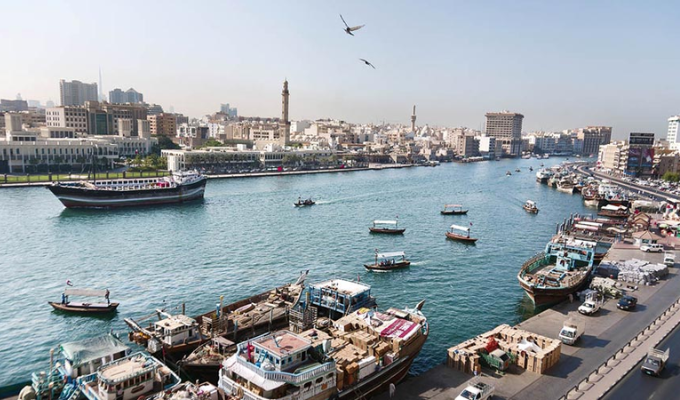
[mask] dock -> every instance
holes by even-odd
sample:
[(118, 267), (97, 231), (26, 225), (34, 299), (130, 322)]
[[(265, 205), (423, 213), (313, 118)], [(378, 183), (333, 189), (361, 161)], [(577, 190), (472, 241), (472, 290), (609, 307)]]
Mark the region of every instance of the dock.
[[(638, 306), (632, 311), (621, 311), (616, 308), (617, 300), (607, 298), (601, 310), (593, 316), (580, 316), (586, 323), (585, 333), (574, 346), (562, 344), (560, 360), (542, 374), (528, 371), (513, 364), (505, 372), (499, 372), (483, 366), (477, 379), (495, 386), (495, 399), (540, 399), (581, 398), (586, 399), (600, 397), (594, 393), (587, 393), (589, 388), (600, 390), (599, 395), (606, 393), (609, 387), (601, 388), (605, 383), (615, 384), (622, 376), (614, 375), (623, 373), (614, 368), (599, 368), (609, 359), (608, 365), (616, 365), (624, 350), (632, 351), (629, 342), (639, 342), (645, 338), (644, 332), (657, 333), (647, 328), (651, 325), (657, 328), (658, 319), (669, 320), (666, 327), (658, 333), (667, 332), (675, 326), (675, 320), (667, 310), (677, 303), (680, 290), (680, 273), (676, 265), (670, 268), (667, 276), (654, 285), (633, 285), (636, 289), (627, 289), (626, 293), (638, 297)], [(474, 376), (470, 371), (466, 372), (442, 364), (418, 376), (408, 378), (397, 386), (394, 398), (439, 400), (454, 399)], [(518, 324), (514, 328), (550, 338), (557, 339), (564, 322), (570, 313), (574, 314), (581, 303), (577, 298), (571, 303), (566, 301)], [(662, 264), (664, 253), (644, 253), (630, 243), (616, 243), (602, 262), (637, 259)], [(668, 237), (662, 240), (668, 249), (680, 244), (680, 239)], [(593, 387), (594, 377), (603, 383), (598, 387)], [(638, 362), (632, 357), (626, 362), (634, 366)], [(388, 400), (389, 394), (383, 394), (377, 399)], [(647, 349), (650, 345), (637, 343), (639, 347)], [(581, 385), (587, 378), (593, 379), (590, 383)]]

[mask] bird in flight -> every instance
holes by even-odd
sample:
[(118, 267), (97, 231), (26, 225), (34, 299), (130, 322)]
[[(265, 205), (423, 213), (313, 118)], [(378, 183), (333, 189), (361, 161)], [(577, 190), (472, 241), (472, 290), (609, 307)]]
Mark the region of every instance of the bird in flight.
[(340, 16), (346, 28), (343, 30), (348, 34), (353, 36), (355, 35), (351, 32), (361, 29), (364, 25), (349, 27), (348, 25), (345, 21), (341, 14), (340, 15)]
[(374, 69), (376, 69), (375, 66), (368, 61), (364, 59), (361, 58), (359, 59), (367, 65), (373, 68)]

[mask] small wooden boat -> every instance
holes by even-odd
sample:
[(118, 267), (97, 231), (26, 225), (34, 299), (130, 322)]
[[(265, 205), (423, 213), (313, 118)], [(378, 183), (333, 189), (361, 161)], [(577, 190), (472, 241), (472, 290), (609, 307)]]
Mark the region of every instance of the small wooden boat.
[(380, 271), (389, 271), (391, 270), (409, 267), (411, 263), (410, 261), (406, 259), (404, 252), (400, 252), (380, 253), (376, 249), (375, 258), (375, 264), (365, 264), (364, 266), (367, 270)]
[(539, 210), (537, 207), (535, 202), (531, 200), (527, 200), (523, 206), (524, 210), (530, 213), (538, 214)]
[(468, 210), (464, 210), (462, 205), (456, 204), (448, 204), (444, 206), (444, 209), (439, 212), (443, 215), (462, 215), (467, 214)]
[[(48, 302), (55, 310), (78, 313), (93, 314), (101, 314), (115, 312), (120, 303), (109, 301), (109, 293), (108, 289), (103, 290), (89, 289), (84, 289), (66, 288), (62, 294), (62, 302)], [(106, 301), (101, 303), (95, 302), (78, 302), (70, 301), (69, 296), (96, 297), (104, 297)]]
[(303, 200), (300, 197), (297, 202), (294, 203), (295, 206), (298, 207), (310, 206), (315, 204), (315, 202), (310, 198)]
[(514, 171), (518, 173), (522, 171), (518, 168)]
[(451, 225), (450, 230), (446, 232), (446, 237), (450, 239), (455, 240), (472, 243), (476, 242), (479, 239), (470, 237), (470, 228), (457, 225)]
[(373, 220), (373, 226), (369, 227), (369, 231), (373, 233), (390, 234), (402, 234), (405, 232), (405, 228), (398, 228), (398, 220), (389, 221), (387, 220)]
[(513, 174), (509, 171), (510, 170), (506, 171), (506, 176), (510, 176)]

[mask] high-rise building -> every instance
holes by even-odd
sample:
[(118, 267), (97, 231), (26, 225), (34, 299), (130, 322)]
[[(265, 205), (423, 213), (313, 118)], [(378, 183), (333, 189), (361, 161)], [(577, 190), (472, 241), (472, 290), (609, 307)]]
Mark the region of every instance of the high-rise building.
[(678, 137), (678, 133), (680, 125), (680, 115), (676, 115), (668, 118), (668, 122), (667, 141), (669, 142), (671, 149), (676, 150), (680, 149), (680, 137)]
[(504, 111), (497, 113), (486, 113), (486, 135), (490, 137), (494, 137), (497, 141), (502, 143), (503, 153), (510, 156), (519, 156), (521, 152), (521, 140), (522, 124), (524, 116), (521, 114)]
[(642, 133), (632, 132), (629, 136), (629, 142), (628, 157), (624, 173), (627, 175), (640, 177), (641, 176), (651, 176), (653, 173), (654, 147), (653, 149), (654, 139), (654, 133)]
[(610, 144), (612, 128), (604, 126), (589, 126), (581, 129), (580, 128), (576, 134), (576, 138), (583, 143), (580, 152), (574, 149), (576, 153), (585, 155), (598, 154), (600, 146)]
[(62, 106), (60, 107), (51, 107), (46, 109), (46, 127), (57, 127), (72, 128), (79, 134), (88, 134), (88, 120), (87, 111), (84, 107)]
[(109, 99), (110, 103), (115, 104), (122, 104), (129, 103), (134, 104), (143, 103), (143, 94), (131, 88), (126, 91), (117, 88), (109, 92)]
[(62, 79), (60, 82), (60, 97), (62, 106), (81, 106), (85, 104), (85, 101), (98, 101), (98, 91), (96, 83), (87, 84), (76, 80), (72, 81), (66, 81)]

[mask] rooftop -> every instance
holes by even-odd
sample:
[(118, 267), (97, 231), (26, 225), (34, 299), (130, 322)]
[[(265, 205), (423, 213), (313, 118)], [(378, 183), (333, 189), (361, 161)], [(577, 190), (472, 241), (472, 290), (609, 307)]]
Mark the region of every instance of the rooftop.
[(191, 326), (197, 322), (193, 319), (185, 315), (180, 314), (178, 315), (174, 315), (162, 320), (155, 323), (155, 326), (164, 328), (172, 330), (182, 327), (187, 326)]
[(310, 342), (302, 337), (287, 331), (282, 331), (264, 337), (260, 341), (256, 341), (255, 344), (280, 357), (298, 352), (304, 350), (310, 346)]

